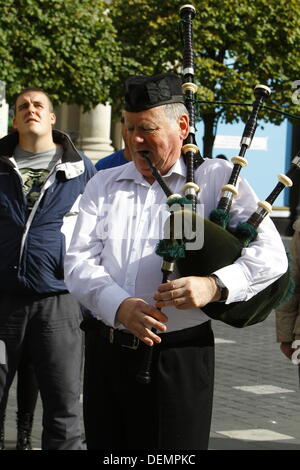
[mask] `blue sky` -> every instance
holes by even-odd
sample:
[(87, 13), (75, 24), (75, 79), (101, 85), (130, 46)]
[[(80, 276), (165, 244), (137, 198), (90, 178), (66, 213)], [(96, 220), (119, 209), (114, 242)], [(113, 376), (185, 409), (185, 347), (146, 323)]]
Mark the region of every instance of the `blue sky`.
[[(272, 124), (261, 122), (257, 128), (254, 138), (261, 138), (256, 142), (261, 145), (265, 145), (265, 150), (254, 150), (248, 149), (244, 157), (248, 160), (248, 166), (242, 169), (241, 173), (249, 182), (254, 189), (260, 199), (265, 199), (274, 188), (277, 183), (277, 174), (286, 172), (288, 168), (286, 162), (288, 126), (287, 119), (279, 126)], [(229, 161), (234, 156), (238, 155), (239, 151), (239, 143), (237, 148), (233, 148), (235, 139), (239, 142), (244, 130), (244, 122), (237, 124), (218, 124), (217, 133), (218, 140), (223, 135), (223, 141), (232, 148), (214, 148), (213, 157), (221, 153), (226, 155)], [(288, 201), (287, 190), (284, 190), (277, 199), (273, 206), (288, 206)], [(198, 122), (197, 128), (196, 141), (202, 153), (203, 124)], [(235, 135), (236, 139), (231, 138)]]

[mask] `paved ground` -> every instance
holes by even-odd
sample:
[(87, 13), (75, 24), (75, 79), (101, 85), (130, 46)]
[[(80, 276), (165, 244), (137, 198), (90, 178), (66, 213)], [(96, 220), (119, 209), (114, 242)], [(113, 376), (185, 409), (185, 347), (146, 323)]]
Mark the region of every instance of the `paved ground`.
[(210, 449), (219, 449), (250, 450), (255, 449), (300, 450), (300, 392), (297, 366), (293, 365), (279, 350), (279, 346), (275, 341), (275, 316), (272, 314), (265, 322), (241, 330), (233, 328), (219, 322), (214, 322), (214, 329), (216, 340), (216, 372), (214, 405)]

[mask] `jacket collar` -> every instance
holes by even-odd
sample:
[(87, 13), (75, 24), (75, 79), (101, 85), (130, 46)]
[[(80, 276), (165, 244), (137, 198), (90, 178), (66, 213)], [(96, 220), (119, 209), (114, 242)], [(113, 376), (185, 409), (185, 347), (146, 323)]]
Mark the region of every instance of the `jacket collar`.
[[(81, 156), (75, 147), (73, 143), (67, 134), (59, 130), (53, 129), (52, 131), (53, 141), (63, 146), (64, 152), (62, 158), (62, 163), (70, 162), (71, 163), (77, 162), (82, 160)], [(17, 131), (15, 131), (0, 139), (0, 156), (11, 157), (13, 154), (14, 150), (17, 145), (19, 141), (19, 135)]]
[[(52, 129), (53, 142), (62, 145), (64, 151), (61, 159), (61, 163), (56, 166), (56, 172), (60, 171), (65, 174), (66, 179), (71, 179), (78, 176), (83, 173), (85, 168), (82, 156), (80, 154), (67, 134), (61, 131), (54, 129)], [(6, 159), (6, 163), (11, 165), (13, 167), (9, 160), (13, 156), (14, 150), (19, 141), (19, 135), (17, 131), (15, 131), (0, 139), (0, 157), (4, 157)]]

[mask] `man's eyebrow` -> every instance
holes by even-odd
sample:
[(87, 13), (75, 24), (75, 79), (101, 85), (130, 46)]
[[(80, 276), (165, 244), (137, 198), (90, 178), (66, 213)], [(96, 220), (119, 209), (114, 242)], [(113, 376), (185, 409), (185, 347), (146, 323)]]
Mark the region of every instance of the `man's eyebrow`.
[[(17, 106), (17, 108), (18, 110), (23, 108), (29, 105), (29, 102), (27, 101), (25, 102), (24, 102)], [(34, 100), (33, 103), (35, 105), (40, 105), (44, 106), (43, 102), (42, 102), (38, 100)]]
[(29, 103), (28, 102), (24, 102), (22, 103), (16, 107), (18, 108), (16, 109), (20, 109), (27, 106)]

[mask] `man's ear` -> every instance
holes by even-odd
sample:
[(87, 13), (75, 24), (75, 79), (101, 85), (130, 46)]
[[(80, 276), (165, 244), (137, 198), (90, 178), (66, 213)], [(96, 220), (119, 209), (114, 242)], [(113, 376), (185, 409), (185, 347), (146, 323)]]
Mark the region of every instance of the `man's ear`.
[(13, 121), (13, 128), (16, 129), (17, 127), (16, 123), (16, 119), (14, 116)]
[(50, 116), (51, 124), (54, 125), (56, 121), (56, 115), (53, 113), (52, 112)]
[(187, 114), (183, 114), (179, 119), (180, 135), (183, 141), (188, 136), (189, 130), (189, 119)]

